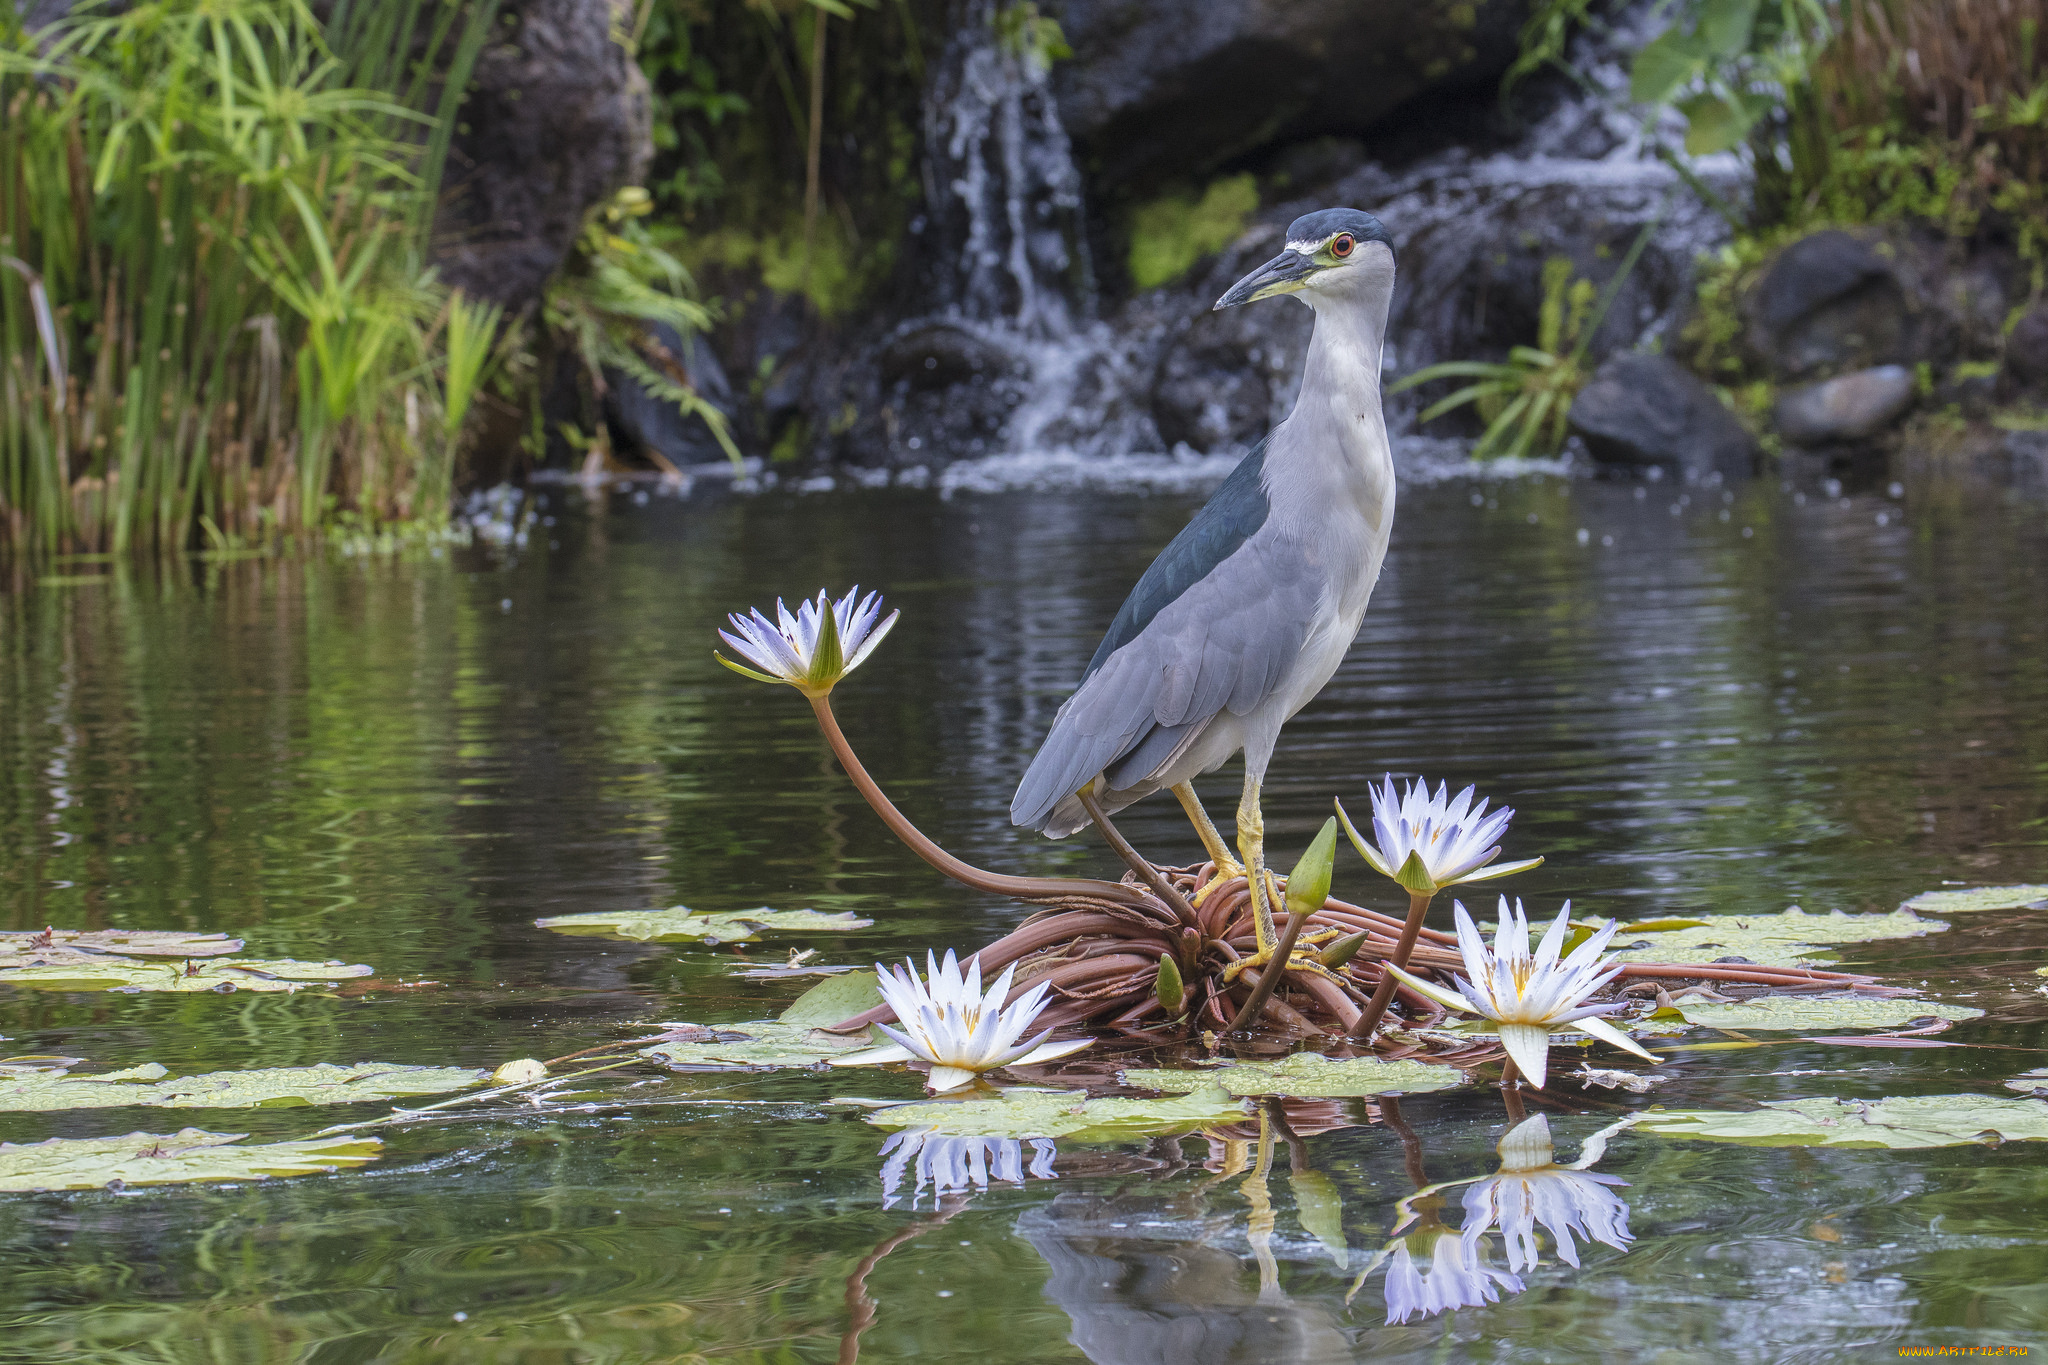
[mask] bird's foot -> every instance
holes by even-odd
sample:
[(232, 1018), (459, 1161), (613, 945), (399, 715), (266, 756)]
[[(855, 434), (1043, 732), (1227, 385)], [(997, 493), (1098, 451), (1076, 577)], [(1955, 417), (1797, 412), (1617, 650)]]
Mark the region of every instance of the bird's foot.
[[(1310, 938), (1299, 939), (1289, 957), (1285, 971), (1310, 972), (1341, 983), (1341, 979), (1320, 963)], [(1231, 983), (1246, 970), (1264, 968), (1273, 960), (1275, 945), (1263, 945), (1251, 955), (1227, 964), (1221, 973), (1225, 984)], [(1316, 940), (1326, 939), (1326, 935), (1319, 934), (1311, 937)]]
[(1231, 881), (1245, 876), (1243, 868), (1234, 860), (1217, 863), (1215, 875), (1198, 889), (1191, 899), (1191, 904), (1198, 909), (1202, 906), (1207, 897), (1219, 887)]

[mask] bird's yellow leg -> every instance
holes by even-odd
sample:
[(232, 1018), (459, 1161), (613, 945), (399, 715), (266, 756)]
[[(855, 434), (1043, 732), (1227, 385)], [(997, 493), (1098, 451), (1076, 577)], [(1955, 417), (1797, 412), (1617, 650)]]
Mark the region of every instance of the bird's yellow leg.
[(1187, 814), (1216, 870), (1214, 878), (1198, 890), (1193, 898), (1193, 904), (1198, 907), (1215, 887), (1244, 874), (1242, 868), (1206, 812), (1191, 784), (1184, 781), (1170, 788)]
[(1254, 957), (1238, 965), (1239, 969), (1267, 962), (1277, 942), (1273, 913), (1273, 886), (1264, 864), (1264, 831), (1258, 779), (1248, 768), (1238, 813), (1238, 844), (1247, 873), (1254, 911), (1257, 951)]

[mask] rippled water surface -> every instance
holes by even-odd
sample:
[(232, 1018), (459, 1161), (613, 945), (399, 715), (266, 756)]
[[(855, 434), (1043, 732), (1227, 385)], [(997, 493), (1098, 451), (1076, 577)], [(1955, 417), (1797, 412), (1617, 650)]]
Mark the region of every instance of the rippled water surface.
[[(370, 963), (374, 979), (292, 995), (0, 993), (0, 1053), (67, 1053), (99, 1071), (158, 1061), (173, 1071), (367, 1060), (483, 1066), (599, 1046), (648, 1021), (762, 1019), (810, 983), (736, 977), (791, 944), (685, 949), (549, 934), (536, 916), (672, 905), (855, 910), (875, 928), (799, 940), (830, 963), (988, 940), (1023, 912), (946, 884), (895, 845), (827, 759), (800, 699), (718, 669), (710, 632), (724, 610), (855, 581), (887, 591), (903, 622), (838, 696), (841, 720), (880, 781), (930, 834), (975, 862), (1010, 871), (1115, 870), (1085, 838), (1054, 846), (1008, 827), (1008, 793), (1127, 587), (1192, 509), (1187, 495), (870, 492), (583, 505), (558, 489), (528, 551), (325, 565), (228, 562), (167, 575), (85, 563), (0, 596), (0, 924), (228, 930), (255, 955)], [(1917, 1151), (1725, 1148), (1621, 1132), (1596, 1169), (1622, 1178), (1632, 1245), (1544, 1256), (1493, 1304), (1387, 1325), (1390, 1259), (1346, 1302), (1416, 1185), (1489, 1175), (1507, 1116), (1487, 1086), (1382, 1103), (1290, 1102), (1229, 1130), (1118, 1146), (1076, 1146), (964, 1196), (883, 1187), (882, 1131), (830, 1097), (916, 1095), (908, 1072), (667, 1077), (649, 1067), (605, 1079), (606, 1097), (663, 1101), (587, 1112), (497, 1109), (487, 1119), (389, 1129), (383, 1158), (358, 1171), (257, 1184), (0, 1197), (0, 1359), (28, 1361), (815, 1361), (888, 1360), (1187, 1362), (1418, 1360), (1826, 1361), (1898, 1357), (1900, 1347), (2048, 1345), (2048, 1143)], [(2002, 483), (1922, 474), (1860, 490), (1768, 482), (1734, 491), (1554, 478), (1407, 487), (1388, 566), (1360, 640), (1330, 689), (1286, 731), (1268, 791), (1269, 836), (1284, 866), (1329, 809), (1386, 770), (1467, 780), (1519, 809), (1508, 852), (1550, 859), (1514, 885), (1534, 906), (1633, 919), (1692, 912), (1878, 910), (1942, 883), (2048, 882), (2048, 522), (2040, 495)], [(1557, 1088), (1558, 1159), (1626, 1110), (1820, 1095), (2001, 1094), (2001, 1080), (2048, 1062), (2048, 923), (2009, 911), (1845, 955), (1989, 1014), (1943, 1036), (1982, 1047), (1888, 1051), (1815, 1043), (1671, 1054), (1651, 1095)], [(4, 1141), (204, 1127), (282, 1140), (385, 1110), (361, 1108), (0, 1114)], [(1196, 853), (1176, 807), (1158, 799), (1127, 813), (1124, 832), (1165, 862)], [(1347, 853), (1338, 894), (1393, 908)], [(1219, 814), (1236, 794), (1228, 770), (1204, 783)]]

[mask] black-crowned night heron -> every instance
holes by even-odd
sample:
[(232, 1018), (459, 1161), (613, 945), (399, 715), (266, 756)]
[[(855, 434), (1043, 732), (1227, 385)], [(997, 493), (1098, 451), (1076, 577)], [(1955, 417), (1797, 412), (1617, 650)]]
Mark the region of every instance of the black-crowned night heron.
[(1243, 873), (1201, 806), (1190, 781), (1244, 752), (1245, 777), (1237, 821), (1239, 850), (1250, 875), (1260, 949), (1244, 966), (1269, 959), (1275, 944), (1271, 886), (1265, 874), (1260, 790), (1280, 729), (1325, 686), (1356, 636), (1388, 546), (1396, 484), (1379, 392), (1382, 350), (1395, 276), (1395, 257), (1386, 228), (1368, 212), (1334, 207), (1301, 217), (1289, 229), (1286, 250), (1237, 283), (1214, 306), (1218, 309), (1288, 293), (1317, 313), (1295, 408), (1244, 459), (1144, 574), (1121, 608), (1018, 788), (1011, 811), (1014, 823), (1061, 839), (1089, 823), (1084, 789), (1110, 813), (1164, 788), (1174, 789), (1222, 878)]

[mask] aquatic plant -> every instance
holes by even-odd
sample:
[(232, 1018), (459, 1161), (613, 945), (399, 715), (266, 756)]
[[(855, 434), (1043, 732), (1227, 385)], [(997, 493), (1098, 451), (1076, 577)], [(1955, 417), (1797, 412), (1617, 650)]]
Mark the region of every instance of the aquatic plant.
[(1622, 1002), (1584, 1003), (1625, 969), (1602, 961), (1600, 955), (1618, 927), (1612, 920), (1563, 957), (1559, 955), (1570, 927), (1568, 901), (1531, 954), (1529, 931), (1519, 899), (1511, 905), (1503, 895), (1500, 899), (1494, 947), (1489, 951), (1462, 902), (1454, 902), (1458, 940), (1468, 975), (1456, 978), (1456, 991), (1446, 990), (1389, 964), (1389, 973), (1446, 1008), (1479, 1015), (1498, 1024), (1503, 1047), (1538, 1090), (1545, 1086), (1550, 1033), (1567, 1029), (1579, 1030), (1651, 1061), (1660, 1060), (1600, 1016), (1622, 1008)]
[(1052, 1061), (1090, 1046), (1090, 1038), (1048, 1044), (1050, 1027), (1029, 1040), (1019, 1041), (1043, 1009), (1051, 984), (1043, 981), (1007, 1004), (1016, 965), (1008, 966), (984, 993), (979, 961), (971, 958), (964, 974), (950, 948), (941, 964), (928, 953), (927, 977), (920, 982), (913, 963), (885, 970), (877, 963), (879, 990), (901, 1026), (876, 1025), (894, 1043), (832, 1059), (833, 1066), (859, 1066), (918, 1060), (930, 1063), (929, 1088), (940, 1093), (972, 1082), (983, 1072)]
[[(913, 1173), (912, 1208), (928, 1187), (937, 1196), (987, 1189), (992, 1179), (1022, 1186), (1028, 1176), (1046, 1181), (1058, 1178), (1053, 1164), (1058, 1151), (1051, 1139), (947, 1135), (928, 1126), (891, 1133), (878, 1153), (885, 1159), (881, 1173), (884, 1209), (898, 1204), (905, 1173)], [(1027, 1143), (1032, 1154), (1027, 1167), (1023, 1156)]]
[[(1099, 831), (1129, 870), (1123, 881), (1004, 875), (973, 866), (941, 848), (901, 813), (869, 774), (833, 714), (830, 689), (847, 673), (846, 629), (858, 624), (862, 632), (851, 651), (864, 660), (872, 648), (880, 601), (821, 594), (798, 613), (734, 615), (733, 624), (752, 633), (726, 639), (758, 668), (727, 663), (742, 675), (802, 690), (830, 748), (854, 786), (894, 834), (933, 868), (966, 886), (1043, 907), (1040, 912), (968, 959), (982, 973), (1003, 972), (1011, 991), (1044, 992), (1038, 1023), (1046, 1027), (1093, 1022), (1140, 1032), (1158, 1026), (1236, 1030), (1270, 1026), (1302, 1037), (1356, 1028), (1371, 995), (1402, 1000), (1413, 1021), (1442, 1018), (1440, 999), (1415, 987), (1415, 981), (1449, 982), (1461, 964), (1457, 936), (1423, 928), (1414, 912), (1402, 920), (1329, 896), (1334, 824), (1329, 824), (1283, 885), (1289, 911), (1287, 934), (1313, 951), (1286, 954), (1278, 968), (1247, 963), (1256, 946), (1253, 900), (1242, 871), (1220, 878), (1214, 863), (1167, 867), (1145, 859), (1098, 809), (1090, 812)], [(1702, 973), (1758, 983), (1860, 985), (1871, 978), (1790, 966), (1759, 968), (1630, 962), (1616, 976), (1697, 979)], [(1485, 1041), (1451, 1045), (1402, 1033), (1373, 1040), (1391, 1054), (1470, 1067), (1501, 1059), (1504, 1053)], [(1431, 883), (1473, 875), (1468, 837), (1491, 859), (1491, 846), (1478, 827), (1497, 817), (1464, 805), (1458, 820), (1479, 823), (1446, 846), (1461, 850), (1452, 861), (1438, 864)], [(853, 1033), (892, 1019), (908, 1030), (911, 1020), (887, 1000), (829, 1026), (832, 1033)], [(1382, 970), (1397, 951), (1408, 953), (1406, 974)], [(1448, 832), (1452, 801), (1445, 797), (1441, 827)]]
[(1576, 1269), (1580, 1263), (1574, 1236), (1624, 1250), (1632, 1239), (1627, 1223), (1628, 1207), (1610, 1187), (1627, 1184), (1621, 1178), (1587, 1170), (1604, 1152), (1606, 1137), (1632, 1120), (1605, 1131), (1584, 1143), (1579, 1160), (1567, 1166), (1557, 1165), (1547, 1116), (1538, 1113), (1515, 1124), (1496, 1146), (1502, 1165), (1496, 1174), (1469, 1184), (1462, 1198), (1465, 1214), (1460, 1237), (1475, 1243), (1489, 1230), (1498, 1226), (1505, 1240), (1510, 1268), (1518, 1272), (1533, 1269), (1537, 1263), (1536, 1227), (1540, 1225), (1552, 1235), (1558, 1256)]
[[(1514, 815), (1513, 808), (1503, 807), (1487, 813), (1488, 800), (1471, 803), (1476, 789), (1469, 786), (1455, 798), (1449, 798), (1447, 783), (1440, 782), (1433, 797), (1425, 780), (1413, 779), (1404, 793), (1397, 793), (1391, 774), (1386, 776), (1382, 787), (1371, 791), (1374, 839), (1364, 840), (1339, 801), (1335, 807), (1351, 842), (1370, 867), (1393, 880), (1410, 894), (1409, 913), (1389, 962), (1405, 969), (1432, 899), (1440, 890), (1466, 882), (1495, 879), (1540, 866), (1542, 857), (1510, 863), (1493, 863), (1500, 851), (1497, 841)], [(1355, 1036), (1369, 1039), (1391, 1001), (1396, 978), (1386, 975), (1353, 1030)]]

